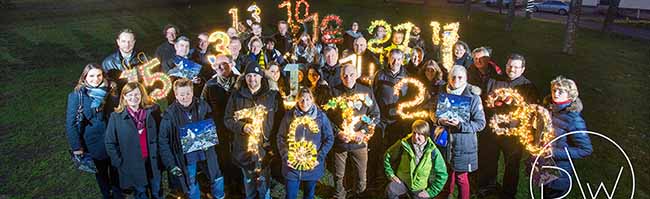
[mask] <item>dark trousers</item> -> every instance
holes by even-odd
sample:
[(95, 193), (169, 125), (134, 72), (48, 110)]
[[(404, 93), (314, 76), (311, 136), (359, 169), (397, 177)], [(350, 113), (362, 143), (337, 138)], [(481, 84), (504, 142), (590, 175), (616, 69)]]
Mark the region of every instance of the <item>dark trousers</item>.
[(385, 187), (388, 182), (388, 180), (385, 175), (384, 168), (384, 154), (389, 147), (409, 133), (410, 133), (410, 126), (404, 125), (404, 122), (394, 122), (394, 123), (382, 125), (382, 127), (376, 128), (376, 131), (373, 136), (369, 141), (368, 164), (368, 179), (369, 189), (373, 192), (380, 193)]
[(121, 190), (119, 186), (119, 182), (118, 173), (117, 169), (111, 166), (110, 159), (101, 160), (93, 159), (95, 165), (97, 169), (97, 173), (95, 174), (96, 180), (99, 186), (102, 195), (104, 199), (111, 199), (109, 198), (119, 199), (124, 198)]
[(519, 142), (517, 137), (512, 137), (501, 135), (497, 135), (489, 131), (487, 131), (479, 135), (479, 161), (480, 165), (479, 170), (479, 190), (490, 191), (497, 189), (496, 181), (499, 157), (502, 151), (504, 155), (505, 167), (502, 189), (500, 196), (502, 198), (514, 198), (517, 191), (520, 164), (523, 151), (523, 147)]
[(303, 192), (303, 199), (314, 199), (315, 189), (318, 180), (310, 181), (290, 180), (286, 180), (286, 189), (287, 193), (286, 198), (289, 199), (296, 199), (298, 195), (300, 188), (301, 183), (304, 187)]

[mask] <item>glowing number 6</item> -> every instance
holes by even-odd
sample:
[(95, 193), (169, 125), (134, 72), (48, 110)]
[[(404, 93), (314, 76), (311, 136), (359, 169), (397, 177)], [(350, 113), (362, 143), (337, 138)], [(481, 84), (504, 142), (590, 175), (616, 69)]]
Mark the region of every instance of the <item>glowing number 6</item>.
[(413, 108), (419, 105), (424, 102), (424, 98), (426, 91), (424, 84), (414, 78), (404, 78), (397, 83), (393, 88), (395, 92), (394, 94), (399, 96), (403, 86), (406, 84), (412, 84), (417, 88), (418, 92), (416, 97), (412, 100), (403, 102), (397, 105), (397, 113), (401, 117), (405, 119), (420, 118), (427, 118), (429, 114), (427, 111), (419, 111), (407, 114), (404, 111), (405, 108)]
[(139, 66), (138, 67), (139, 73), (143, 75), (143, 82), (145, 86), (154, 86), (155, 82), (159, 82), (163, 83), (162, 88), (157, 88), (152, 91), (150, 95), (153, 99), (158, 100), (165, 98), (171, 90), (171, 86), (172, 82), (168, 75), (162, 72), (157, 72), (153, 73), (151, 72), (156, 66), (160, 65), (160, 61), (156, 58)]
[[(330, 44), (337, 44), (343, 42), (343, 38), (341, 37), (342, 25), (342, 21), (340, 17), (336, 15), (326, 15), (321, 22), (320, 27), (322, 31), (322, 35), (321, 40), (322, 38), (323, 43)], [(329, 27), (329, 23), (330, 21), (334, 21), (336, 23), (336, 27)]]
[(229, 54), (231, 53), (227, 47), (228, 46), (230, 42), (230, 38), (227, 33), (219, 31), (210, 34), (209, 39), (208, 37), (208, 42), (212, 43), (216, 43), (214, 45), (215, 49), (218, 53)]
[(308, 116), (301, 116), (303, 117), (298, 117), (293, 120), (290, 125), (287, 137), (288, 141), (288, 162), (294, 169), (299, 170), (310, 170), (314, 168), (318, 163), (317, 157), (317, 148), (312, 142), (303, 140), (297, 141), (295, 137), (296, 132), (298, 125), (303, 125), (304, 128), (308, 128), (310, 132), (316, 134), (319, 132), (319, 128), (315, 120)]

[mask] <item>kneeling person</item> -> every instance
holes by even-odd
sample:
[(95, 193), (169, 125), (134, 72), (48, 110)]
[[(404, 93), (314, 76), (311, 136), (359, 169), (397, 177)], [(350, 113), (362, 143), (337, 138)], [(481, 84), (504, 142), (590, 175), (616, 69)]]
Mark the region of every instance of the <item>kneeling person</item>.
[(412, 133), (399, 140), (389, 148), (385, 154), (384, 166), (386, 175), (391, 180), (386, 189), (388, 199), (397, 198), (402, 195), (407, 194), (414, 198), (433, 198), (441, 191), (447, 180), (447, 171), (444, 159), (432, 140), (429, 138), (430, 128), (428, 123), (422, 120), (417, 120), (412, 125)]

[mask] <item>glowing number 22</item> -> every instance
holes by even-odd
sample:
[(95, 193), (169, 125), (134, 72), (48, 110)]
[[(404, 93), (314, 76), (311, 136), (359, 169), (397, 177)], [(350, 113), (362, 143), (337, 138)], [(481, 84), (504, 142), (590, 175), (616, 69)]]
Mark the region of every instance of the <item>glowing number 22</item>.
[(405, 113), (404, 110), (406, 108), (413, 108), (419, 105), (424, 101), (424, 97), (426, 93), (426, 90), (423, 83), (422, 83), (416, 79), (412, 78), (404, 78), (397, 83), (393, 88), (395, 92), (394, 94), (399, 96), (400, 92), (405, 84), (410, 84), (415, 85), (418, 91), (417, 95), (414, 100), (406, 101), (398, 104), (396, 113), (405, 119), (420, 118), (427, 118), (429, 115), (427, 111), (419, 111), (411, 113)]

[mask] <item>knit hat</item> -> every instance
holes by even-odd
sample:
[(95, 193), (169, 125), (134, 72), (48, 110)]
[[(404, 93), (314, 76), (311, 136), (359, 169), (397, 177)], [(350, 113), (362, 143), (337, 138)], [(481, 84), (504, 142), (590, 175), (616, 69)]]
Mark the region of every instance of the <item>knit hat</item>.
[(249, 62), (246, 66), (245, 72), (244, 75), (246, 75), (250, 73), (254, 73), (260, 75), (260, 76), (264, 76), (262, 70), (257, 63), (253, 62)]

